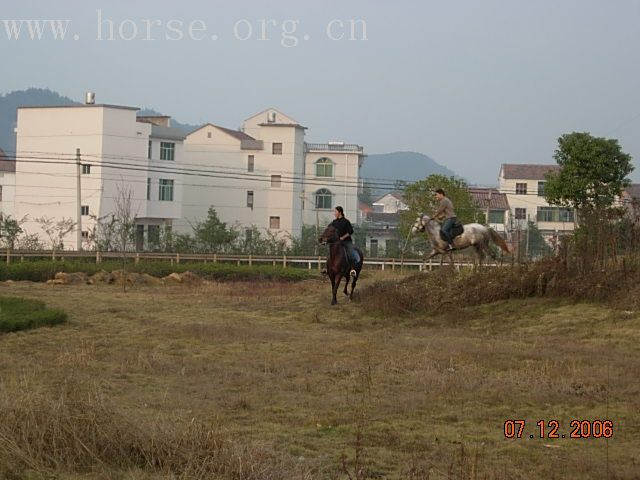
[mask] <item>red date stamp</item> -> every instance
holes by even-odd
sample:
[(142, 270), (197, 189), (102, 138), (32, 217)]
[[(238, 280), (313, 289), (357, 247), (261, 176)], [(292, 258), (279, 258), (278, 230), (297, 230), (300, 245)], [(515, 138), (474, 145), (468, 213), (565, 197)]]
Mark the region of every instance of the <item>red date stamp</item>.
[(583, 420), (573, 419), (569, 421), (569, 429), (565, 431), (561, 426), (559, 420), (539, 420), (535, 423), (535, 427), (528, 426), (526, 420), (522, 419), (505, 420), (503, 427), (504, 437), (508, 439), (521, 438), (546, 438), (550, 439), (559, 438), (574, 438), (578, 439), (593, 438), (603, 438), (607, 439), (613, 437), (614, 431), (614, 423), (610, 420)]

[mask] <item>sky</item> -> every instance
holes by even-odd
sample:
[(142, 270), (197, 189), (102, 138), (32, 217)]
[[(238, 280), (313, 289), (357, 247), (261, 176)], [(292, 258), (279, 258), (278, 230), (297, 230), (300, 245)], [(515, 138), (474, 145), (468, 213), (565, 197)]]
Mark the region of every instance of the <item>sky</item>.
[[(246, 117), (273, 106), (308, 126), (307, 140), (317, 142), (339, 140), (363, 145), (368, 154), (407, 150), (422, 152), (475, 184), (496, 184), (500, 163), (552, 163), (558, 136), (574, 131), (588, 131), (595, 135), (619, 139), (623, 149), (634, 157), (634, 166), (640, 168), (640, 1), (551, 0), (367, 1), (347, 0), (299, 1), (207, 1), (115, 0), (20, 1), (0, 7), (0, 93), (31, 87), (49, 88), (81, 102), (85, 90), (95, 91), (97, 102), (154, 108), (184, 123), (210, 122), (237, 129)], [(40, 40), (32, 39), (24, 22), (18, 40), (8, 38), (7, 27), (14, 20), (65, 20), (65, 40), (55, 40), (47, 24)], [(640, 172), (633, 172), (632, 179), (640, 182)]]

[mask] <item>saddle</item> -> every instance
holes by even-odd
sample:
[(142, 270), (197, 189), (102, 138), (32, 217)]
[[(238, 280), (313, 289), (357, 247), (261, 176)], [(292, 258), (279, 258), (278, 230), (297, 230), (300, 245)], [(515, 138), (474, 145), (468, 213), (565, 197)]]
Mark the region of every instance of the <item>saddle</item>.
[[(451, 240), (453, 241), (456, 237), (460, 235), (464, 232), (464, 228), (462, 224), (458, 221), (456, 221), (453, 226), (451, 230)], [(440, 232), (440, 237), (443, 241), (447, 241), (441, 229)]]

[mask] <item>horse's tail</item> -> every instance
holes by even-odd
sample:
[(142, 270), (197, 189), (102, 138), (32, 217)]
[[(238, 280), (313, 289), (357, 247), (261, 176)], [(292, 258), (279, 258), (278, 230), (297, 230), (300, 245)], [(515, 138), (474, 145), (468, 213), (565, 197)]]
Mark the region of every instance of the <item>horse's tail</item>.
[(507, 244), (503, 238), (494, 230), (492, 228), (488, 228), (492, 241), (497, 245), (506, 253), (511, 253), (511, 252)]

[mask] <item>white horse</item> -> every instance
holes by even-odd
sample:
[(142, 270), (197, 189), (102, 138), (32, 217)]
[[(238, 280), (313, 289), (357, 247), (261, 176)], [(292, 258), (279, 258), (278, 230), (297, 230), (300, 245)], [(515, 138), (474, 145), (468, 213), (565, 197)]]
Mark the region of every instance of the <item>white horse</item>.
[[(510, 253), (509, 247), (501, 236), (491, 228), (477, 223), (472, 223), (463, 225), (463, 233), (453, 239), (452, 244), (455, 250), (461, 250), (470, 247), (474, 247), (480, 266), (487, 253), (495, 260), (496, 258), (490, 247), (491, 240), (506, 253)], [(432, 246), (432, 250), (425, 260), (428, 260), (439, 254), (442, 255), (449, 254), (449, 259), (453, 262), (451, 251), (447, 250), (448, 243), (442, 239), (440, 233), (441, 227), (440, 223), (425, 214), (421, 214), (416, 220), (412, 228), (412, 235), (421, 232), (426, 232)]]

